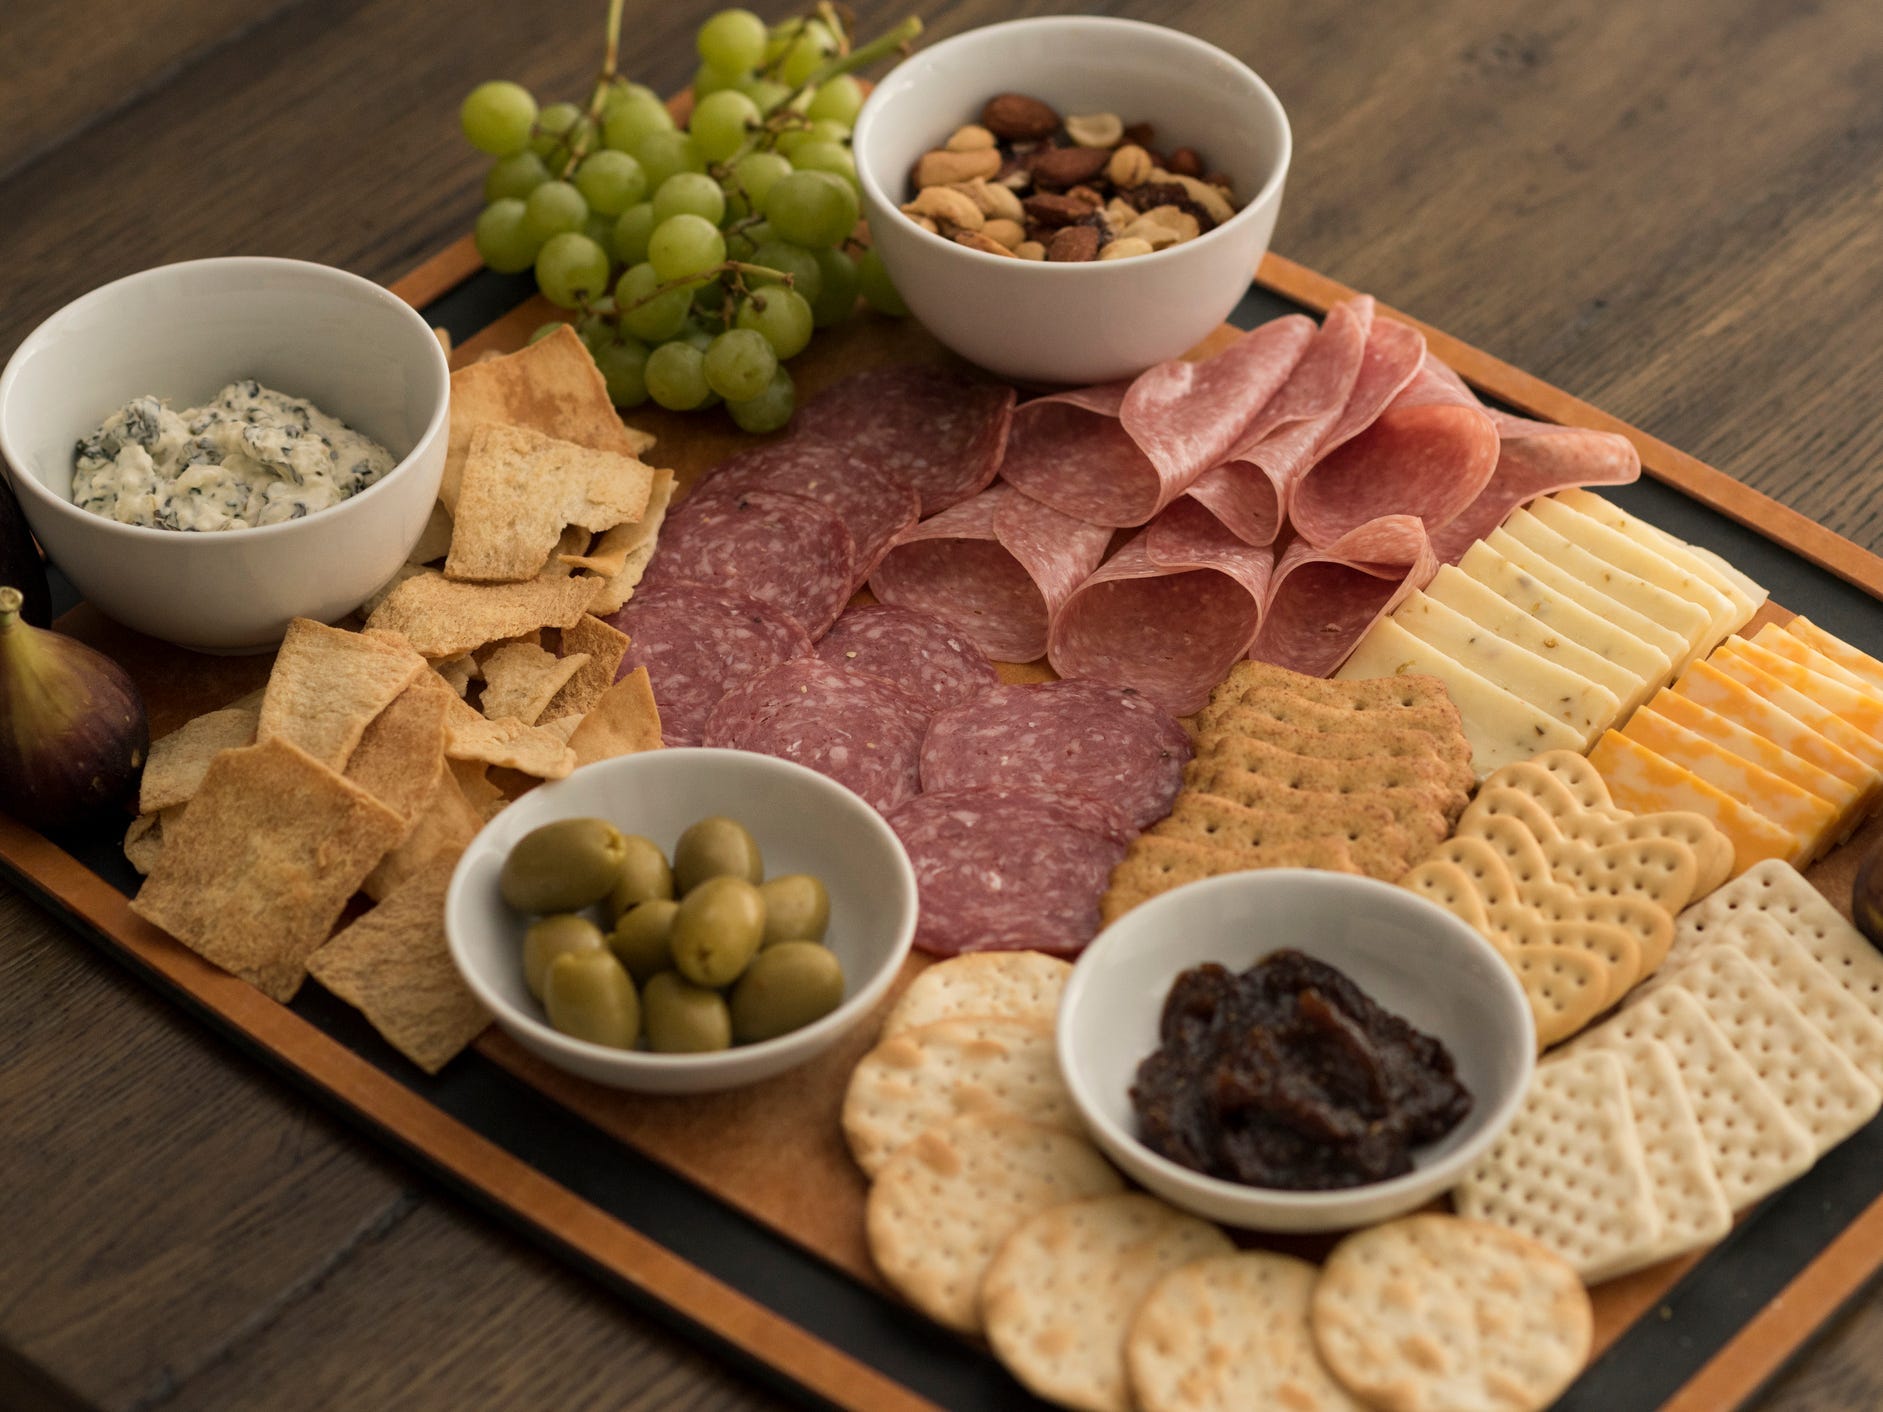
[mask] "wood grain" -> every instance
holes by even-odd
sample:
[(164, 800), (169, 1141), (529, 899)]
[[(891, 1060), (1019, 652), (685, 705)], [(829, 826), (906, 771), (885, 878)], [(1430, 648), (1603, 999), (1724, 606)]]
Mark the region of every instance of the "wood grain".
[[(1180, 0), (1081, 5), (919, 3), (935, 34), (1023, 12), (1093, 7), (1183, 26), (1250, 58), (1289, 105), (1298, 146), (1276, 247), (1600, 405), (1873, 549), (1882, 548), (1883, 421), (1874, 412), (1883, 301), (1883, 35), (1869, 0), (1713, 0), (1649, 8), (1573, 0), (1532, 12), (1480, 0), (1394, 7), (1335, 0), (1309, 7)], [(27, 1405), (15, 1388), (88, 1406), (274, 1406), (300, 1382), (354, 1392), (357, 1406), (737, 1408), (772, 1404), (707, 1371), (641, 1319), (596, 1322), (595, 1287), (532, 1269), (532, 1258), (318, 1118), (224, 1045), (120, 976), (33, 906), (0, 895), (0, 1014), (9, 1062), (0, 1066), (0, 1230), (43, 1230), (34, 1264), (0, 1263), (0, 1405)], [(389, 279), (466, 228), (482, 164), (459, 142), (450, 117), (463, 90), (485, 76), (510, 75), (560, 97), (592, 67), (600, 0), (341, 1), (282, 9), (216, 48), (197, 40), (159, 56), (168, 36), (140, 20), (135, 62), (146, 73), (189, 53), (201, 58), (0, 182), (1, 351), (57, 306), (107, 278), (167, 260), (235, 251), (303, 255)], [(453, 1296), (422, 1280), (376, 1301), (362, 1250), (303, 1203), (329, 1182), (364, 1214), (387, 1192), (418, 1191), (418, 1206), (391, 1229), (405, 1262), (458, 1273), (489, 1267), (560, 1355), (533, 1363), (534, 1387), (507, 1378), (518, 1354), (501, 1300), (470, 1300), (455, 1331)], [(1874, 1300), (1854, 1312), (1761, 1406), (1788, 1412), (1873, 1405), (1883, 1378)], [(141, 83), (84, 89), (85, 116), (71, 116), (72, 69), (0, 70), (5, 115), (56, 112), (43, 132), (72, 131)], [(628, 21), (639, 78), (671, 90), (689, 74), (691, 10), (636, 2)], [(0, 9), (0, 66), (19, 35), (101, 10), (69, 0), (12, 0)], [(76, 1167), (17, 1163), (12, 1118), (30, 1110)], [(109, 1353), (63, 1331), (103, 1290), (115, 1315)], [(174, 1316), (180, 1271), (201, 1251), (211, 1270), (192, 1324)], [(190, 1196), (205, 1175), (249, 1202), (246, 1226)], [(332, 1262), (310, 1288), (298, 1257), (241, 1263), (246, 1244)], [(34, 1013), (72, 1016), (83, 1045), (27, 1026)], [(70, 1172), (102, 1179), (114, 1200), (87, 1203)], [(186, 1121), (194, 1107), (235, 1128), (226, 1140)], [(245, 1306), (280, 1311), (264, 1329), (243, 1326)], [(865, 20), (905, 8), (863, 3)]]

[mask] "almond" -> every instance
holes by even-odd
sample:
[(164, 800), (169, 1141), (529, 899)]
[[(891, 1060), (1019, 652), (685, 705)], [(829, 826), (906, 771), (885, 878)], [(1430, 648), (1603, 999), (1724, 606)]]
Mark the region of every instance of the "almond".
[(1165, 164), (1170, 172), (1177, 175), (1198, 178), (1203, 176), (1204, 168), (1199, 155), (1193, 148), (1186, 146), (1177, 149), (1171, 153)]
[(1091, 226), (1074, 225), (1063, 228), (1056, 232), (1047, 248), (1046, 259), (1052, 262), (1085, 262), (1097, 259), (1099, 247), (1099, 232)]
[(1100, 148), (1069, 147), (1043, 149), (1030, 159), (1029, 165), (1036, 185), (1049, 190), (1063, 190), (1089, 182), (1105, 170), (1112, 156), (1108, 150)]
[(1054, 135), (1061, 128), (1061, 119), (1056, 111), (1038, 99), (1015, 93), (1006, 93), (995, 96), (988, 101), (981, 113), (981, 124), (999, 138), (1011, 141), (1039, 140)]
[(949, 185), (994, 176), (1002, 165), (1001, 155), (995, 148), (956, 152), (941, 150), (928, 151), (916, 162), (912, 183), (919, 189)]
[(1025, 199), (1023, 204), (1026, 214), (1032, 221), (1044, 226), (1056, 227), (1069, 225), (1091, 214), (1094, 208), (1088, 203), (1062, 194), (1038, 193)]

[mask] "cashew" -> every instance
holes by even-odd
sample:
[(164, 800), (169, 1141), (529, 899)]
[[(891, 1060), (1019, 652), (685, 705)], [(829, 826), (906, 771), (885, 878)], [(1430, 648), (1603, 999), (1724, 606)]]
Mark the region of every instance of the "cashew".
[(957, 243), (974, 250), (993, 255), (1012, 258), (1014, 253), (1003, 244), (979, 231), (964, 230), (956, 233), (954, 238)]
[(997, 242), (1010, 251), (1015, 250), (1025, 239), (1025, 229), (1019, 222), (1003, 218), (989, 219), (981, 230), (983, 235)]
[(950, 189), (957, 191), (968, 198), (985, 217), (993, 215), (993, 199), (986, 179), (977, 177), (969, 181), (959, 182), (951, 184)]
[(1045, 246), (1039, 241), (1028, 240), (1022, 242), (1015, 248), (1013, 253), (1023, 259), (1041, 261), (1045, 259)]
[(940, 234), (939, 229), (935, 221), (926, 216), (910, 214), (909, 219), (915, 224), (932, 234)]
[(1137, 256), (1152, 253), (1153, 246), (1144, 239), (1125, 237), (1113, 241), (1100, 251), (1098, 257), (1102, 261)]
[(1165, 205), (1152, 208), (1143, 213), (1143, 217), (1175, 233), (1179, 240), (1185, 241), (1196, 238), (1200, 233), (1200, 224), (1194, 214), (1174, 205)]
[(1129, 189), (1140, 185), (1150, 177), (1154, 164), (1147, 150), (1136, 144), (1128, 144), (1114, 151), (1106, 172), (1114, 185), (1122, 189)]
[(998, 144), (993, 132), (978, 124), (967, 124), (957, 129), (946, 141), (945, 150), (952, 152), (968, 152), (992, 149)]
[(1152, 219), (1148, 215), (1139, 218), (1123, 228), (1119, 235), (1121, 239), (1135, 239), (1147, 242), (1154, 251), (1180, 242), (1183, 238), (1177, 231)]
[(914, 201), (901, 208), (905, 214), (931, 217), (939, 224), (948, 225), (967, 230), (978, 231), (983, 225), (985, 219), (977, 206), (962, 192), (946, 186), (930, 186), (921, 190)]
[(1122, 232), (1125, 228), (1139, 219), (1140, 213), (1121, 198), (1113, 197), (1104, 208), (1103, 214), (1106, 221), (1115, 234)]
[(1123, 122), (1117, 115), (1112, 113), (1067, 116), (1064, 121), (1065, 130), (1077, 146), (1088, 148), (1110, 148), (1116, 146), (1123, 138)]
[(1013, 188), (999, 183), (985, 185), (988, 204), (985, 208), (990, 216), (1018, 222), (1024, 220), (1024, 209), (1021, 198)]
[(1171, 182), (1180, 185), (1190, 199), (1205, 210), (1211, 217), (1214, 223), (1219, 225), (1231, 219), (1236, 212), (1219, 189), (1195, 177), (1154, 169), (1150, 179), (1159, 182)]
[(959, 152), (939, 150), (927, 152), (916, 162), (914, 182), (918, 189), (952, 184), (993, 176), (1000, 170), (1002, 159), (997, 149), (988, 149)]

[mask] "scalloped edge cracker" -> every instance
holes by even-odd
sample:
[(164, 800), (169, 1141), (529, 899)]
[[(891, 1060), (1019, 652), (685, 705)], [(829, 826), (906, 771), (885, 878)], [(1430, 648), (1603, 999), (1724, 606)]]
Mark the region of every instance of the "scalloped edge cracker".
[(995, 1015), (1037, 1019), (1051, 1024), (1056, 1018), (1062, 991), (1073, 970), (1070, 961), (1032, 951), (967, 952), (928, 965), (907, 985), (882, 1025), (881, 1038), (945, 1019), (974, 1015)]
[(1258, 849), (1221, 848), (1178, 837), (1143, 834), (1130, 843), (1122, 860), (1113, 867), (1100, 907), (1102, 922), (1107, 925), (1139, 904), (1190, 881), (1244, 871), (1276, 867), (1301, 867), (1354, 874), (1361, 873), (1344, 839), (1325, 835), (1298, 842), (1274, 844)]

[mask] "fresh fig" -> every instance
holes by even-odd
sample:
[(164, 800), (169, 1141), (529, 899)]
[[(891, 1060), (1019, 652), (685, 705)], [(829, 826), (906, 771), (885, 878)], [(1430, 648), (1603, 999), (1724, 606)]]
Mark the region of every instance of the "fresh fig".
[(54, 829), (78, 823), (122, 804), (137, 784), (150, 745), (145, 705), (127, 674), (112, 660), (68, 637), (32, 626), (21, 618), (25, 597), (18, 588), (0, 585), (0, 808), (38, 829)]
[(1873, 945), (1883, 948), (1883, 841), (1872, 846), (1861, 861), (1854, 880), (1852, 899), (1852, 913), (1855, 923)]
[(51, 600), (45, 568), (18, 501), (7, 480), (4, 469), (0, 469), (0, 585), (10, 585), (20, 590), (24, 600), (21, 615), (27, 623), (40, 628), (49, 628), (51, 619)]

